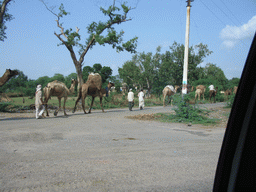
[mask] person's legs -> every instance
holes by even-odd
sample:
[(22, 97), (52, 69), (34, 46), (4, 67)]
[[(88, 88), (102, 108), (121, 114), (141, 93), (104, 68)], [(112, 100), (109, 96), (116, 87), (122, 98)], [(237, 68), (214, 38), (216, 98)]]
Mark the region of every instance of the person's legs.
[(42, 104), (40, 107), (39, 117), (43, 115), (45, 108)]
[(130, 112), (132, 109), (132, 102), (128, 102)]
[(40, 108), (36, 107), (36, 119), (39, 119), (39, 109)]

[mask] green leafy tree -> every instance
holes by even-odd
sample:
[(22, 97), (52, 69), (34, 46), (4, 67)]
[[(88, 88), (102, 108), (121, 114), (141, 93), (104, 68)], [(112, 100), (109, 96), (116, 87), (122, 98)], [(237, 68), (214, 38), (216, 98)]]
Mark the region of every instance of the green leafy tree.
[(61, 82), (65, 83), (65, 77), (61, 74), (58, 73), (54, 74), (54, 75), (51, 79), (51, 81), (57, 80)]
[(153, 86), (154, 82), (157, 78), (156, 78), (158, 75), (158, 71), (160, 67), (160, 62), (161, 56), (160, 52), (162, 47), (158, 46), (156, 50), (156, 54), (154, 56), (151, 52), (147, 53), (144, 52), (137, 54), (134, 55), (131, 61), (126, 62), (123, 66), (123, 68), (119, 68), (119, 74), (120, 76), (129, 86), (130, 87), (134, 85), (139, 85), (142, 89), (142, 87), (146, 87), (147, 88), (149, 93), (151, 93), (151, 90)]
[[(212, 53), (213, 52), (208, 49), (208, 46), (201, 43), (198, 45), (192, 46), (189, 48), (188, 69), (188, 81), (191, 82), (197, 80), (200, 75), (201, 70), (196, 67), (204, 61), (204, 58)], [(184, 45), (174, 42), (172, 46), (170, 47), (171, 51), (171, 55), (172, 62), (169, 63), (172, 70), (170, 75), (173, 79), (175, 84), (177, 85), (182, 83), (183, 74), (184, 56)]]
[[(108, 8), (109, 9), (100, 8), (100, 11), (108, 18), (105, 22), (101, 21), (97, 22), (92, 22), (87, 28), (88, 37), (86, 40), (85, 44), (80, 43), (81, 37), (79, 33), (79, 27), (74, 32), (71, 28), (65, 30), (63, 24), (59, 22), (62, 17), (68, 15), (69, 13), (65, 11), (63, 4), (59, 7), (59, 14), (54, 13), (53, 9), (48, 8), (48, 7), (43, 0), (40, 1), (46, 6), (49, 11), (57, 17), (57, 25), (60, 30), (60, 34), (54, 32), (55, 36), (61, 41), (60, 45), (64, 45), (69, 51), (77, 72), (78, 87), (80, 87), (83, 82), (82, 71), (82, 64), (84, 60), (85, 55), (87, 54), (88, 50), (93, 48), (96, 44), (103, 45), (107, 44), (112, 45), (112, 48), (115, 48), (117, 52), (123, 51), (125, 50), (132, 53), (136, 53), (137, 41), (137, 36), (124, 43), (123, 42), (122, 37), (125, 31), (118, 32), (114, 29), (114, 25), (123, 23), (132, 20), (127, 18), (127, 14), (132, 8), (127, 6), (126, 3), (122, 3), (120, 8), (115, 6), (115, 0), (114, 1), (113, 5)], [(77, 58), (74, 48), (76, 47), (80, 48), (78, 52), (79, 54), (79, 58)], [(106, 35), (102, 35), (106, 30)]]
[(233, 88), (234, 86), (238, 86), (240, 81), (240, 78), (232, 78), (232, 79), (228, 81), (228, 87), (232, 88), (231, 87)]
[(105, 87), (106, 85), (106, 83), (108, 79), (112, 74), (112, 70), (111, 68), (106, 66), (102, 67), (102, 65), (98, 63), (97, 63), (92, 66), (94, 67), (86, 66), (83, 68), (83, 77), (84, 81), (86, 81), (88, 77), (89, 74), (93, 72), (94, 73), (98, 73), (100, 74), (102, 78), (102, 82)]
[(83, 69), (82, 75), (83, 73), (83, 78), (84, 82), (86, 82), (88, 77), (91, 72), (94, 72), (94, 69), (93, 68), (89, 66), (85, 66)]
[(45, 87), (47, 84), (47, 83), (51, 82), (51, 78), (50, 78), (47, 76), (42, 76), (44, 77), (39, 77), (36, 81), (36, 85), (40, 84), (43, 86), (41, 87)]
[(112, 74), (112, 69), (109, 67), (105, 66), (101, 69), (100, 73), (102, 78), (102, 83), (104, 84), (109, 83), (107, 82), (110, 77)]
[(123, 82), (127, 83), (128, 86), (131, 87), (134, 85), (132, 84), (141, 84), (140, 79), (141, 81), (140, 70), (139, 68), (134, 61), (126, 61), (122, 67), (123, 68), (118, 68), (118, 72), (120, 77), (123, 81)]
[(5, 41), (3, 40), (7, 38), (6, 35), (5, 31), (7, 28), (5, 24), (6, 24), (6, 21), (9, 21), (13, 19), (13, 16), (12, 15), (8, 13), (8, 4), (12, 1), (10, 0), (3, 0), (5, 1), (0, 1), (0, 41)]
[(216, 80), (218, 83), (219, 84), (225, 89), (227, 88), (227, 84), (228, 82), (227, 78), (226, 78), (224, 73), (221, 68), (217, 67), (216, 64), (214, 64), (208, 63), (204, 68), (204, 75), (206, 79)]

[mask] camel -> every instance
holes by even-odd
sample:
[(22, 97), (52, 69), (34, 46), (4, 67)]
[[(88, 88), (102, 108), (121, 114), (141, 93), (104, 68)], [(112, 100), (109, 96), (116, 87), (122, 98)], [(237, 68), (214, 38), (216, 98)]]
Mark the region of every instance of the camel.
[[(177, 85), (176, 84), (174, 89), (172, 85), (168, 85), (163, 89), (162, 93), (163, 91), (163, 107), (165, 107), (165, 100), (166, 96), (170, 96), (174, 95), (177, 91), (177, 89), (180, 87)], [(172, 103), (172, 99), (171, 102), (171, 106), (173, 106)]]
[[(90, 74), (86, 83), (83, 84), (79, 90), (79, 92), (78, 97), (76, 101), (75, 106), (72, 112), (75, 113), (77, 104), (80, 99), (82, 99), (82, 107), (85, 114), (86, 114), (85, 107), (85, 99), (87, 95), (92, 96), (92, 100), (90, 108), (88, 113), (91, 113), (91, 111), (95, 97), (100, 97), (100, 103), (102, 110), (103, 113), (104, 111), (102, 104), (102, 100), (103, 96), (107, 96), (107, 90), (110, 90), (114, 85), (114, 83), (110, 83), (109, 81), (107, 88), (106, 89), (102, 88), (101, 87), (102, 82), (101, 77), (98, 73), (94, 74)], [(92, 82), (92, 80), (94, 77), (94, 82)], [(95, 85), (97, 84), (98, 86)], [(95, 76), (92, 76), (93, 75)]]
[(206, 88), (207, 87), (203, 85), (199, 85), (196, 87), (195, 96), (195, 103), (196, 101), (197, 97), (199, 101), (200, 99), (203, 94), (203, 100), (205, 100), (204, 95)]
[(230, 94), (231, 96), (232, 92), (232, 88), (228, 89), (227, 89), (224, 94), (224, 95), (226, 98), (227, 101), (228, 99)]
[(215, 97), (217, 93), (218, 89), (218, 88), (217, 86), (215, 90), (210, 90), (209, 93), (209, 99), (211, 103), (211, 98), (214, 97), (214, 104), (216, 102)]
[(200, 85), (196, 86), (195, 98), (195, 102), (196, 102), (196, 98), (198, 98), (199, 102), (201, 97), (203, 94), (203, 100), (205, 100), (204, 97), (204, 93), (206, 88), (207, 87), (203, 85)]
[(233, 91), (234, 94), (238, 93), (237, 92), (238, 86), (234, 86)]
[(0, 79), (0, 87), (1, 87), (6, 83), (7, 83), (8, 80), (13, 77), (17, 75), (18, 75), (18, 71), (16, 70), (6, 69), (6, 71)]
[(67, 116), (65, 109), (65, 104), (68, 97), (70, 95), (74, 92), (75, 85), (77, 82), (76, 80), (72, 79), (72, 81), (70, 89), (67, 88), (65, 84), (57, 80), (54, 81), (47, 84), (47, 86), (43, 88), (44, 94), (44, 101), (46, 113), (47, 116), (49, 116), (48, 109), (47, 111), (47, 106), (48, 100), (49, 100), (51, 96), (57, 96), (57, 97), (59, 101), (59, 108), (54, 112), (54, 116), (57, 116), (58, 112), (61, 107), (61, 98), (64, 97), (64, 103), (63, 105), (64, 115)]

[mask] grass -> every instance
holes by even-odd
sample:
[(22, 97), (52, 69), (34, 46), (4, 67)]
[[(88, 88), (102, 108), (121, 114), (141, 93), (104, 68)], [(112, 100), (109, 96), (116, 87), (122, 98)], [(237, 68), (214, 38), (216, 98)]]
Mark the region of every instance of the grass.
[(165, 122), (180, 123), (189, 123), (198, 124), (209, 125), (218, 124), (216, 123), (220, 120), (218, 119), (209, 119), (207, 116), (201, 115), (201, 117), (192, 121), (188, 119), (177, 117), (177, 115), (176, 114), (164, 113), (156, 113), (158, 114), (154, 114), (155, 120), (157, 120), (161, 122)]

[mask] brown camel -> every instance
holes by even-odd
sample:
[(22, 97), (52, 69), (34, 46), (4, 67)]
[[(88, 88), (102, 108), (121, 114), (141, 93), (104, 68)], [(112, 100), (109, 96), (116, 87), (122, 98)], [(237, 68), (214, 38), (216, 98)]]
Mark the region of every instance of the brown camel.
[(207, 87), (203, 85), (199, 85), (196, 87), (195, 96), (195, 103), (198, 96), (198, 100), (200, 100), (200, 99), (203, 94), (203, 100), (205, 100), (204, 95), (206, 88)]
[(232, 93), (232, 88), (228, 89), (227, 89), (224, 94), (224, 95), (227, 101), (229, 99), (229, 95), (233, 94)]
[(218, 89), (218, 88), (217, 86), (215, 90), (210, 90), (209, 93), (209, 99), (211, 103), (211, 99), (213, 96), (214, 100), (214, 104), (216, 102), (215, 97), (217, 93)]
[(18, 71), (16, 70), (6, 69), (6, 71), (0, 79), (0, 87), (4, 85), (6, 83), (7, 83), (8, 80), (13, 77), (17, 75), (18, 75)]
[(233, 91), (234, 94), (238, 93), (237, 92), (238, 86), (234, 86)]
[[(163, 89), (162, 93), (163, 91), (163, 105), (165, 108), (165, 100), (166, 96), (170, 96), (174, 95), (177, 91), (177, 89), (180, 87), (177, 85), (176, 84), (174, 89), (172, 85), (168, 85)], [(171, 106), (173, 106), (172, 103), (172, 99), (171, 102)]]
[[(74, 113), (76, 111), (76, 107), (79, 100), (82, 99), (82, 107), (85, 114), (86, 114), (85, 107), (85, 97), (86, 99), (87, 95), (92, 96), (92, 100), (90, 108), (88, 113), (91, 113), (91, 111), (95, 97), (100, 97), (100, 103), (102, 110), (103, 113), (104, 111), (102, 104), (102, 100), (103, 96), (107, 96), (108, 89), (109, 91), (113, 85), (114, 87), (114, 83), (108, 83), (107, 90), (106, 89), (102, 88), (99, 89), (100, 86), (101, 88), (102, 81), (101, 76), (97, 73), (95, 74), (90, 74), (86, 83), (83, 84), (79, 90), (79, 92), (78, 97), (76, 101), (75, 106), (72, 112)], [(97, 84), (98, 86), (95, 85)]]
[(74, 91), (75, 85), (77, 82), (76, 80), (72, 79), (72, 81), (70, 89), (67, 88), (65, 84), (61, 82), (56, 80), (47, 84), (47, 86), (43, 88), (44, 94), (44, 101), (46, 113), (47, 116), (49, 116), (47, 108), (48, 99), (49, 100), (51, 96), (57, 96), (57, 97), (59, 101), (59, 108), (54, 112), (54, 116), (57, 116), (58, 112), (61, 107), (61, 98), (64, 97), (64, 103), (63, 105), (64, 115), (67, 116), (65, 109), (65, 104), (69, 94), (70, 96)]

